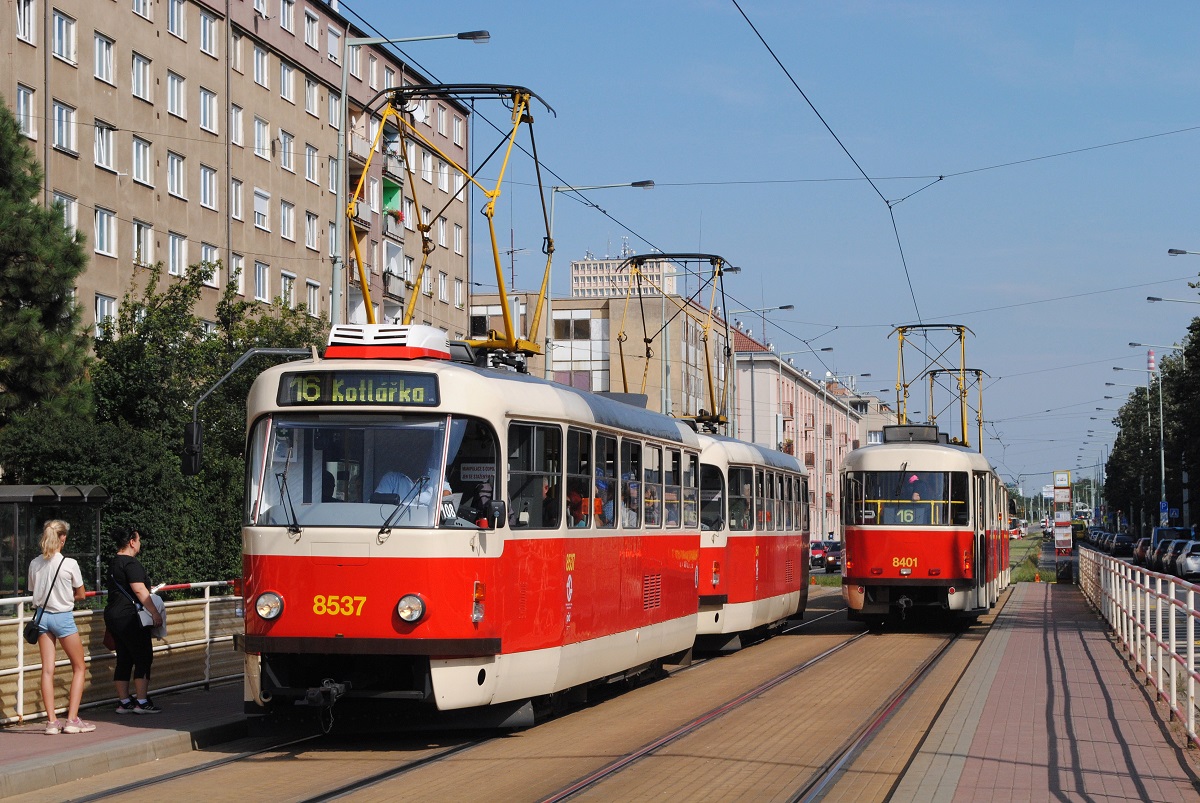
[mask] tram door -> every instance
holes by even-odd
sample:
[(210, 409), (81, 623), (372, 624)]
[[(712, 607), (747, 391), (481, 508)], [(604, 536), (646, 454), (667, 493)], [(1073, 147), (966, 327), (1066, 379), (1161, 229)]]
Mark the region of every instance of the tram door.
[(974, 607), (987, 609), (989, 605), (989, 592), (987, 579), (990, 571), (988, 556), (989, 523), (993, 520), (988, 474), (976, 472), (973, 476), (973, 488), (976, 500), (976, 513), (974, 525), (974, 575), (973, 588), (975, 592)]

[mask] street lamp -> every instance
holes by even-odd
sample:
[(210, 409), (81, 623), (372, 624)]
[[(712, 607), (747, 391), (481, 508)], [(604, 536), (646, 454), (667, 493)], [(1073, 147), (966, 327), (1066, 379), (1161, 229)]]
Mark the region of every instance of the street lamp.
[(1156, 297), (1151, 296), (1146, 299), (1149, 302), (1170, 302), (1179, 303), (1200, 304), (1200, 300), (1191, 300)]
[(742, 309), (729, 311), (727, 315), (731, 316), (736, 314), (753, 313), (762, 315), (762, 330), (763, 344), (767, 346), (766, 339), (766, 313), (776, 311), (780, 311), (795, 310), (794, 304), (785, 304), (780, 306), (752, 309)]
[[(571, 186), (559, 185), (551, 187), (551, 200), (545, 250), (549, 260), (552, 260), (555, 248), (553, 236), (555, 213), (555, 202), (558, 192), (577, 192), (614, 188), (631, 188), (652, 189), (655, 185), (654, 180), (640, 180), (632, 182), (597, 185)], [(546, 309), (546, 332), (544, 352), (545, 364), (545, 377), (552, 380), (552, 363), (553, 331), (554, 327), (552, 313), (552, 288), (549, 283), (550, 279), (548, 271), (543, 280), (542, 293), (545, 299)], [(590, 207), (596, 207), (595, 203), (584, 199)], [(537, 333), (530, 333), (532, 337)]]
[(1200, 252), (1177, 249), (1172, 248), (1168, 250), (1167, 254), (1173, 256), (1184, 255), (1200, 255)]
[(490, 33), (484, 30), (457, 33), (398, 38), (376, 37), (349, 37), (345, 39), (342, 60), (340, 87), (340, 108), (337, 144), (339, 174), (336, 188), (335, 241), (332, 262), (332, 279), (330, 321), (334, 325), (342, 323), (341, 315), (345, 261), (345, 220), (347, 213), (347, 189), (349, 178), (347, 159), (347, 133), (350, 117), (350, 105), (347, 97), (350, 48), (382, 44), (396, 44), (444, 39), (459, 39), (483, 44), (490, 40)]

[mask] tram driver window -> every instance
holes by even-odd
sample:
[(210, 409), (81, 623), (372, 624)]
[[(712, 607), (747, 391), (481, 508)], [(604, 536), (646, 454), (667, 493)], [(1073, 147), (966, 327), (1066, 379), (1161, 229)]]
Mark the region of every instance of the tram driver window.
[(725, 497), (724, 478), (719, 468), (706, 464), (700, 464), (700, 522), (702, 530), (711, 531), (720, 531), (724, 529), (724, 509)]
[(513, 424), (509, 428), (508, 463), (509, 477), (509, 524), (514, 527), (545, 528), (557, 528), (561, 520), (562, 503), (562, 435), (560, 430), (552, 425)]
[(729, 528), (736, 531), (748, 531), (753, 529), (753, 469), (732, 467), (728, 470), (729, 506)]

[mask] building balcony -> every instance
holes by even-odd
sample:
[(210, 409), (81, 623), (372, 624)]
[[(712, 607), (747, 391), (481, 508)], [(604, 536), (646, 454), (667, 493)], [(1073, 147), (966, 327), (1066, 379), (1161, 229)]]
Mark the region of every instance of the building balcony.
[(406, 176), (404, 164), (398, 155), (392, 154), (385, 154), (383, 173), (402, 187)]
[(361, 162), (365, 162), (369, 156), (371, 143), (363, 137), (354, 132), (350, 132), (349, 141), (347, 146), (349, 155)]
[(384, 283), (384, 294), (403, 303), (405, 295), (409, 288), (408, 284), (403, 277), (386, 271), (383, 275)]
[(384, 226), (384, 233), (389, 236), (398, 240), (403, 241), (405, 236), (405, 230), (402, 216), (392, 214), (392, 211), (386, 211), (383, 216)]

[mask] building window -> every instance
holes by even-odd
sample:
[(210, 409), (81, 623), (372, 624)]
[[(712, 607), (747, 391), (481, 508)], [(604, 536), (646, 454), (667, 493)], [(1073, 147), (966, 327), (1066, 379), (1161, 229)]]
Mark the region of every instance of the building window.
[(307, 297), (306, 306), (308, 314), (313, 317), (319, 317), (321, 313), (320, 300), (320, 284), (312, 280), (306, 281), (306, 295)]
[(402, 276), (405, 281), (411, 283), (413, 279), (415, 268), (415, 261), (414, 257), (408, 256), (403, 257), (403, 271)]
[(55, 100), (53, 104), (54, 126), (54, 134), (53, 147), (73, 154), (77, 152), (75, 145), (75, 120), (76, 110), (72, 107)]
[(54, 192), (54, 205), (61, 209), (63, 217), (63, 222), (64, 226), (73, 232), (77, 226), (77, 206), (76, 199), (58, 192)]
[(463, 174), (455, 171), (454, 178), (454, 200), (463, 201), (465, 194), (463, 191), (465, 182)]
[(318, 250), (319, 246), (318, 242), (319, 236), (319, 218), (317, 214), (310, 212), (306, 212), (305, 217), (305, 243), (306, 247), (312, 250)]
[(94, 126), (95, 141), (94, 154), (96, 166), (109, 170), (115, 170), (114, 153), (114, 129), (110, 124), (96, 119)]
[(269, 89), (269, 78), (268, 74), (269, 62), (269, 56), (267, 51), (255, 45), (254, 52), (254, 82)]
[(330, 61), (336, 64), (341, 64), (341, 33), (330, 26), (327, 30), (327, 41), (328, 45), (327, 52)]
[(168, 31), (181, 39), (186, 39), (186, 0), (168, 0)]
[(241, 254), (231, 254), (229, 269), (229, 281), (233, 284), (238, 295), (245, 296), (245, 281), (244, 258)]
[(134, 13), (148, 20), (151, 19), (152, 0), (133, 0), (132, 5)]
[(153, 226), (148, 223), (134, 219), (133, 224), (133, 260), (135, 265), (146, 266), (153, 263)]
[(217, 23), (216, 19), (207, 13), (201, 12), (199, 17), (200, 25), (200, 47), (201, 51), (210, 56), (217, 57), (218, 53), (217, 48)]
[(455, 223), (454, 226), (454, 239), (453, 244), (454, 252), (459, 255), (463, 255), (463, 227), (459, 224)]
[(240, 74), (244, 74), (242, 59), (242, 34), (234, 33), (232, 37), (231, 47), (229, 59), (229, 64), (232, 69)]
[(212, 133), (217, 133), (217, 97), (215, 93), (202, 87), (200, 90), (200, 124), (201, 128)]
[(319, 160), (318, 149), (310, 144), (306, 144), (305, 149), (305, 178), (315, 184), (319, 182), (317, 176)]
[(421, 174), (424, 181), (431, 184), (433, 183), (433, 159), (432, 154), (427, 151), (422, 151), (421, 156)]
[(305, 82), (305, 108), (306, 112), (313, 116), (318, 116), (318, 106), (319, 102), (318, 95), (318, 85), (316, 81), (306, 77)]
[(294, 103), (294, 67), (282, 61), (280, 63), (280, 87), (281, 97), (288, 102)]
[(403, 203), (403, 208), (404, 224), (405, 228), (411, 231), (415, 231), (415, 208), (414, 201), (409, 198), (404, 198)]
[(95, 252), (102, 255), (117, 257), (116, 212), (99, 207), (95, 207)]
[(186, 198), (185, 157), (169, 151), (167, 159), (168, 177), (168, 193), (177, 197)]
[(329, 162), (329, 192), (337, 192), (338, 170), (338, 161), (336, 158), (330, 157)]
[(439, 104), (436, 109), (436, 126), (438, 134), (445, 136), (447, 135), (447, 129), (446, 122), (447, 110), (445, 106)]
[(281, 298), (284, 305), (290, 309), (295, 309), (295, 275), (287, 272), (281, 272)]
[(439, 217), (438, 222), (437, 229), (438, 245), (443, 248), (447, 246), (447, 227), (448, 220), (444, 217)]
[(243, 146), (243, 111), (241, 107), (235, 104), (230, 106), (230, 140), (232, 144), (239, 146)]
[(265, 159), (270, 160), (271, 156), (270, 151), (270, 131), (268, 122), (256, 116), (254, 126), (254, 151), (256, 156)]
[(183, 276), (186, 269), (187, 263), (187, 239), (185, 235), (173, 232), (168, 233), (169, 247), (168, 270), (170, 275)]
[(460, 146), (463, 144), (462, 131), (464, 122), (462, 118), (454, 115), (453, 122), (453, 136), (452, 140), (455, 145)]
[(341, 124), (341, 106), (340, 97), (331, 92), (328, 96), (329, 125), (336, 130), (340, 130)]
[(186, 120), (185, 82), (184, 78), (172, 72), (168, 72), (167, 78), (168, 84), (168, 113)]
[(445, 161), (439, 160), (438, 167), (438, 188), (444, 192), (449, 192), (449, 188), (450, 182), (449, 177), (450, 173), (449, 166)]
[(317, 49), (319, 45), (319, 18), (314, 14), (307, 10), (305, 11), (304, 38), (305, 44), (314, 49)]
[(377, 90), (379, 87), (377, 82), (378, 80), (378, 60), (374, 55), (370, 55), (368, 59), (368, 83), (371, 89)]
[(294, 32), (295, 0), (281, 0), (280, 5), (280, 22), (281, 28), (290, 32)]
[(134, 52), (132, 59), (132, 92), (134, 96), (148, 102), (152, 102), (151, 89), (152, 85), (151, 76), (151, 60)]
[(75, 20), (56, 9), (53, 13), (53, 30), (52, 51), (53, 55), (72, 64), (76, 64)]
[(114, 44), (113, 40), (97, 32), (94, 35), (94, 45), (95, 49), (94, 58), (95, 78), (110, 84), (115, 84), (114, 55)]
[(152, 187), (152, 159), (151, 142), (133, 136), (132, 171), (133, 181)]
[(464, 298), (464, 280), (456, 278), (454, 281), (454, 304), (456, 308), (463, 309), (465, 301)]
[(17, 89), (16, 116), (20, 132), (25, 136), (31, 139), (36, 139), (36, 116), (34, 112), (34, 89), (18, 84)]
[(335, 257), (335, 245), (338, 241), (336, 236), (337, 234), (336, 225), (332, 220), (328, 224), (328, 233), (327, 240), (329, 244), (329, 257)]
[(256, 188), (254, 192), (254, 223), (257, 228), (270, 231), (269, 214), (269, 206), (270, 198), (269, 194)]
[(347, 63), (349, 74), (361, 81), (361, 47), (355, 46), (347, 49)]
[(243, 182), (238, 179), (231, 179), (230, 206), (231, 204), (230, 212), (231, 218), (238, 220), (243, 220), (243, 207), (242, 198)]
[(212, 210), (217, 210), (217, 198), (216, 194), (217, 180), (217, 173), (216, 169), (208, 166), (202, 165), (200, 171), (201, 205)]
[(295, 205), (285, 200), (281, 200), (280, 205), (280, 229), (281, 237), (290, 241), (294, 241), (295, 237), (294, 227)]
[(422, 283), (422, 291), (424, 295), (432, 297), (433, 293), (433, 283), (432, 270), (427, 268), (424, 272)]
[(438, 277), (438, 300), (444, 303), (449, 303), (448, 290), (448, 275), (444, 272), (439, 272)]
[(264, 263), (256, 261), (254, 283), (255, 284), (254, 295), (255, 300), (265, 302), (269, 302), (269, 266)]
[(111, 326), (115, 324), (115, 320), (117, 309), (117, 302), (115, 298), (110, 297), (97, 293), (95, 297), (95, 336), (98, 337), (102, 336), (106, 325)]
[(279, 133), (281, 161), (281, 167), (290, 172), (294, 172), (294, 136), (290, 133), (280, 129)]
[(385, 66), (383, 72), (383, 88), (393, 88), (396, 84), (395, 73), (392, 68)]
[(16, 0), (16, 29), (18, 38), (31, 44), (35, 44), (36, 29), (35, 0)]
[(207, 243), (201, 243), (201, 262), (213, 267), (211, 274), (204, 281), (204, 285), (216, 288), (218, 285), (218, 277), (216, 267), (219, 259), (217, 246)]

